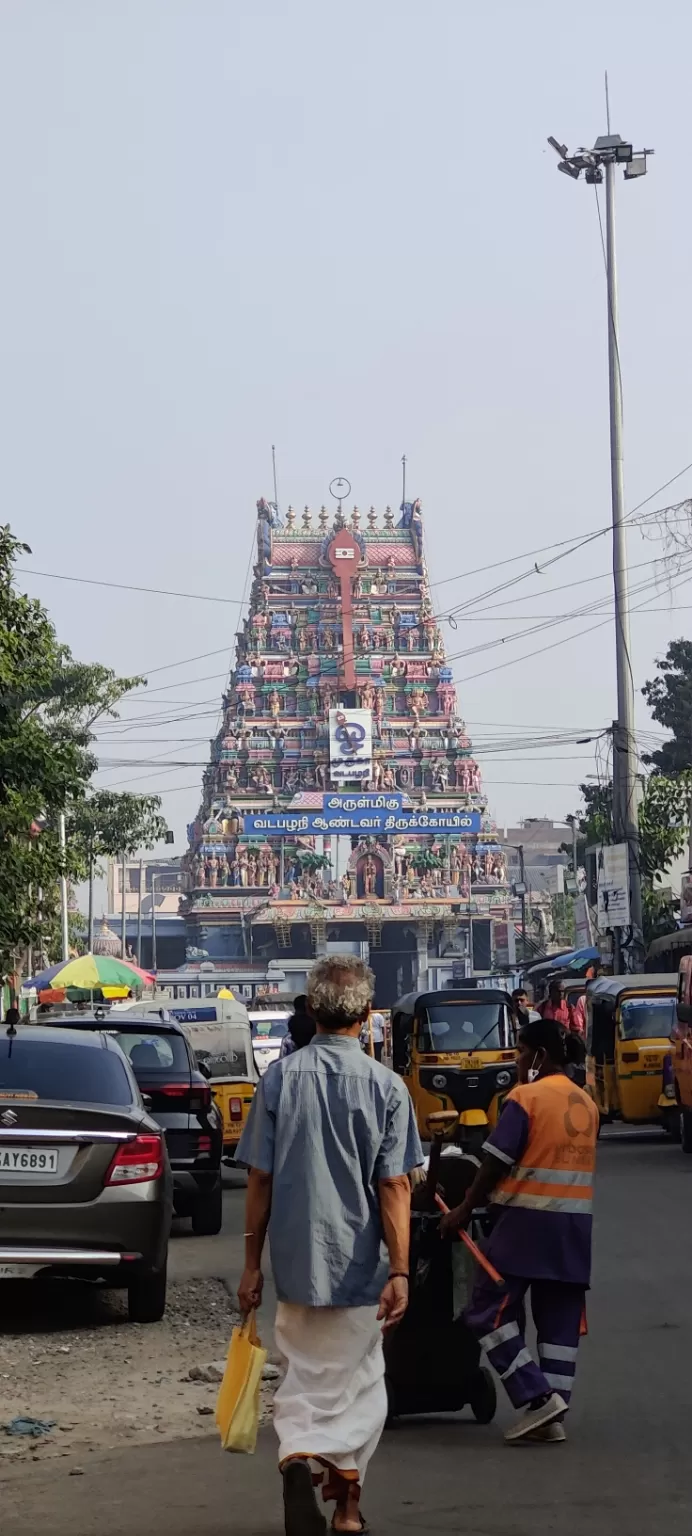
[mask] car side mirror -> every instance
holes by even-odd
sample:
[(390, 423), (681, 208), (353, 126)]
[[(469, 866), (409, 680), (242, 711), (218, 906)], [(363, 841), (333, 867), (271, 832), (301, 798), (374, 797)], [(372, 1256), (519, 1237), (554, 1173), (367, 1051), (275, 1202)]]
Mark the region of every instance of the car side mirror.
[(145, 1093), (141, 1094), (143, 1106), (147, 1111), (151, 1111), (153, 1101), (151, 1095)]
[(210, 1080), (212, 1075), (208, 1062), (205, 1060), (197, 1060), (197, 1070), (208, 1080)]

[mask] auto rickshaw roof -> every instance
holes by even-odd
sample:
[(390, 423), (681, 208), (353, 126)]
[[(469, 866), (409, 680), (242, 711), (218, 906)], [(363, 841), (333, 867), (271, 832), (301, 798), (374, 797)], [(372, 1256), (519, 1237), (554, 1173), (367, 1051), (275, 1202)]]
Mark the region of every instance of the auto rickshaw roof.
[(665, 990), (677, 993), (677, 973), (670, 972), (657, 974), (647, 973), (612, 976), (597, 978), (587, 984), (587, 997), (592, 1004), (615, 1007), (625, 993), (639, 994), (656, 993)]
[(479, 987), (468, 985), (456, 988), (442, 989), (417, 993), (413, 992), (399, 999), (391, 1010), (393, 1018), (402, 1013), (413, 1015), (417, 1008), (422, 1007), (443, 1005), (449, 1003), (474, 1002), (504, 1004), (511, 1005), (511, 995), (504, 989)]

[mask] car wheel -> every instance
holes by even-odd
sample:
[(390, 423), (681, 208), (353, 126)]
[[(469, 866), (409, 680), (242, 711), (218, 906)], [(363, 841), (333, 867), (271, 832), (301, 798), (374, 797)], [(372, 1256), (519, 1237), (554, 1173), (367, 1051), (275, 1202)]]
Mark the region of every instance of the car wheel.
[(192, 1229), (195, 1235), (202, 1236), (211, 1236), (216, 1235), (221, 1231), (223, 1219), (222, 1185), (220, 1177), (218, 1181), (211, 1191), (206, 1191), (198, 1195), (191, 1212), (192, 1222)]
[(683, 1153), (692, 1154), (692, 1112), (686, 1109), (680, 1109), (680, 1115), (681, 1143)]
[(159, 1270), (144, 1272), (135, 1276), (128, 1285), (128, 1310), (130, 1322), (146, 1324), (160, 1321), (164, 1316), (166, 1305), (167, 1273), (165, 1265)]

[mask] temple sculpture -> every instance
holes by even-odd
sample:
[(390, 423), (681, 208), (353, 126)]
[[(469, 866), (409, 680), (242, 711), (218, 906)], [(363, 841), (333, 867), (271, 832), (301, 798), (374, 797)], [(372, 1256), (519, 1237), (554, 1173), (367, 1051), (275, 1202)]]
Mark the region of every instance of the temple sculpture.
[[(457, 698), (428, 584), (420, 501), (404, 504), (397, 519), (388, 507), (381, 521), (375, 512), (295, 513), (290, 506), (284, 520), (272, 502), (257, 503), (257, 555), (247, 617), (237, 639), (236, 664), (222, 704), (223, 718), (205, 769), (199, 814), (188, 830), (187, 891), (183, 904), (190, 946), (206, 951), (212, 961), (300, 959), (324, 952), (326, 943), (362, 944), (378, 977), (378, 999), (384, 1006), (410, 987), (441, 984), (471, 971), (488, 973), (508, 963), (510, 908), (505, 864)], [(330, 712), (362, 711), (372, 736), (368, 767), (350, 784), (330, 759)], [(353, 791), (352, 803), (367, 824), (369, 806), (383, 806), (378, 830), (316, 831), (313, 822), (337, 803), (335, 792)]]

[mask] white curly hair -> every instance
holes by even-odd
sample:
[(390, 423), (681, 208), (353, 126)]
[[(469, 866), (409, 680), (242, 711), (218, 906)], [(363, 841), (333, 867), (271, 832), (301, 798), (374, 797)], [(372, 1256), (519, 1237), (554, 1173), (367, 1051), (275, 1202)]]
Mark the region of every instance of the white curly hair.
[(354, 1025), (366, 1016), (374, 994), (375, 976), (362, 960), (349, 954), (336, 954), (316, 962), (309, 975), (307, 996), (310, 1010), (317, 1022), (326, 1029), (337, 1030), (345, 1029)]

